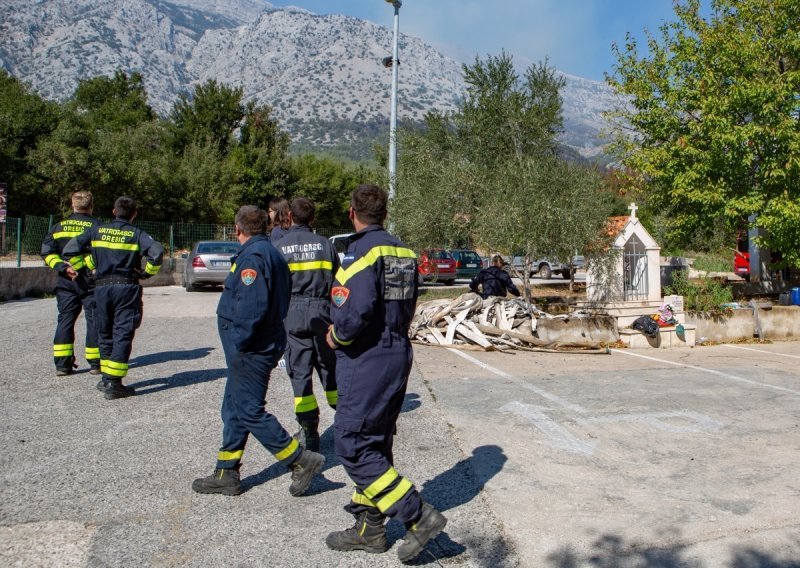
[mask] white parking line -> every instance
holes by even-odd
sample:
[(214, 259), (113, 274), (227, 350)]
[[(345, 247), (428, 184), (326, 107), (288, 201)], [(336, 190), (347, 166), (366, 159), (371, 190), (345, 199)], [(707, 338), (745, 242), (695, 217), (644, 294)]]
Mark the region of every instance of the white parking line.
[(649, 360), (681, 367), (688, 368), (715, 375), (728, 379), (784, 392), (786, 392), (800, 396), (800, 391), (797, 391), (783, 387), (771, 385), (725, 373), (715, 370), (692, 365), (665, 360), (627, 351), (628, 350), (611, 349), (611, 351), (625, 355), (642, 358)]
[(750, 351), (766, 354), (800, 359), (800, 356), (773, 352), (769, 351), (756, 349), (737, 345), (724, 344), (721, 346), (725, 347)]
[(532, 385), (528, 384), (517, 378), (505, 372), (495, 368), (456, 349), (449, 349), (447, 350), (458, 355), (478, 366), (492, 373), (504, 378), (520, 381), (521, 386), (536, 393), (540, 396), (572, 411), (583, 414), (587, 412), (585, 408), (574, 404), (561, 398), (556, 395)]

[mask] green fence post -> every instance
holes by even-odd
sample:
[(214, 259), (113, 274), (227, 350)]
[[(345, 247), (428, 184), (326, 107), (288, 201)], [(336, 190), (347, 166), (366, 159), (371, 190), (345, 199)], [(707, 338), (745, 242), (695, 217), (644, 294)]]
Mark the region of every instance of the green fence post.
[(21, 259), (22, 237), (22, 218), (20, 217), (17, 222), (17, 268), (21, 268)]
[(48, 231), (52, 228), (53, 220), (53, 214), (49, 215), (48, 224)]
[(169, 239), (169, 244), (170, 257), (171, 259), (174, 254), (174, 231), (173, 226), (174, 225), (170, 224)]

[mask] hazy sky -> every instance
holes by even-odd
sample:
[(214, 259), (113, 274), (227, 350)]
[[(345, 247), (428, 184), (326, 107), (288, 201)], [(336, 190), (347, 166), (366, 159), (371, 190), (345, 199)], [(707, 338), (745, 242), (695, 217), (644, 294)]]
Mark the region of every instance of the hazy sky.
[[(528, 64), (549, 57), (551, 65), (564, 72), (590, 79), (603, 80), (603, 72), (610, 72), (615, 61), (611, 51), (612, 42), (624, 43), (626, 32), (631, 32), (641, 40), (644, 28), (655, 32), (664, 21), (674, 20), (671, 0), (403, 0), (400, 12), (400, 33), (417, 36), (449, 56), (472, 62), (475, 55), (498, 54), (503, 48), (514, 56), (517, 63)], [(275, 6), (293, 5), (304, 8), (318, 14), (344, 14), (368, 20), (389, 28), (393, 25), (393, 7), (384, 0), (268, 0)]]

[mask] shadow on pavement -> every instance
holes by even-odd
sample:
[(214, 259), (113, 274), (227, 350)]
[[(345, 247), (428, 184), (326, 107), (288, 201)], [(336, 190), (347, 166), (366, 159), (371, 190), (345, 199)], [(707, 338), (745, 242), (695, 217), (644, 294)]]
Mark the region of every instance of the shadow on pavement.
[(419, 396), (415, 393), (406, 393), (403, 404), (401, 409), (401, 413), (411, 412), (411, 411), (415, 410), (421, 406), (421, 401), (419, 400)]
[(486, 482), (502, 470), (507, 458), (499, 446), (491, 445), (476, 447), (471, 457), (461, 460), (449, 470), (440, 474), (424, 484), (421, 490), (424, 499), (429, 502), (441, 512), (457, 507), (470, 501), (480, 493)]
[[(702, 568), (706, 566), (702, 561), (685, 558), (686, 545), (675, 545), (666, 547), (648, 545), (632, 541), (628, 541), (617, 535), (602, 535), (592, 545), (592, 549), (584, 554), (579, 553), (567, 546), (551, 554), (548, 559), (553, 568), (577, 568), (583, 566), (591, 566), (601, 568), (628, 566), (639, 568)], [(732, 550), (730, 563), (725, 565), (731, 568), (800, 568), (800, 560), (781, 560), (761, 551), (750, 549)]]
[(162, 378), (150, 379), (126, 385), (136, 389), (137, 396), (150, 394), (171, 388), (183, 387), (212, 381), (227, 377), (228, 368), (221, 368), (219, 369), (211, 369), (188, 371), (177, 373), (168, 378)]
[(189, 350), (164, 351), (166, 352), (148, 354), (136, 357), (129, 361), (129, 368), (139, 367), (172, 361), (200, 359), (207, 356), (215, 347), (203, 347)]
[[(258, 473), (247, 477), (241, 480), (243, 489), (245, 492), (253, 488), (285, 475), (285, 482), (287, 490), (291, 483), (291, 479), (289, 475), (290, 470), (283, 464), (279, 462), (275, 462), (265, 469)], [(305, 496), (316, 495), (339, 489), (345, 486), (345, 483), (335, 482), (329, 480), (321, 475), (319, 475), (314, 478), (311, 485), (304, 495)], [(256, 440), (251, 440), (250, 444), (255, 444), (260, 446)], [(326, 465), (329, 459), (326, 455)]]

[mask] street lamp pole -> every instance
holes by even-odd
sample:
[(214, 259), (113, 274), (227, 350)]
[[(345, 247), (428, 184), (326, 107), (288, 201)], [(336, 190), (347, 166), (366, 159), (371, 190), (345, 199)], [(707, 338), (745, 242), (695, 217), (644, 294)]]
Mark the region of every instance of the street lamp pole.
[(399, 62), (398, 54), (399, 50), (399, 11), (402, 4), (402, 0), (384, 0), (388, 3), (392, 4), (394, 9), (394, 29), (393, 40), (392, 63), (391, 104), (390, 127), (389, 154), (389, 164), (388, 168), (389, 176), (389, 197), (390, 201), (394, 198), (396, 186), (396, 156), (397, 152), (396, 141), (397, 107), (397, 93)]

